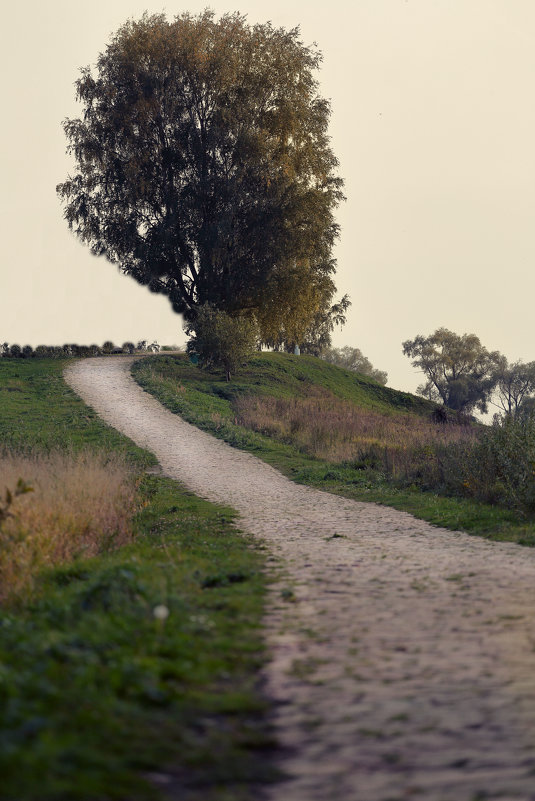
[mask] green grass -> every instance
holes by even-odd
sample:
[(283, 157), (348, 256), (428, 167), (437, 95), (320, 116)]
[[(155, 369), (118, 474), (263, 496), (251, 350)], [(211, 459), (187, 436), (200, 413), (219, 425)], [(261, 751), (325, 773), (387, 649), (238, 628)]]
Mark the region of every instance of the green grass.
[[(0, 798), (4, 801), (90, 801), (180, 798), (195, 801), (250, 801), (258, 796), (257, 784), (276, 779), (269, 760), (273, 743), (258, 675), (266, 656), (260, 630), (266, 584), (263, 551), (235, 528), (233, 511), (199, 499), (169, 479), (145, 474), (139, 487), (141, 506), (135, 522), (136, 536), (134, 543), (108, 554), (40, 573), (31, 598), (5, 604), (0, 610)], [(58, 362), (0, 361), (0, 397), (7, 400), (1, 423), (3, 440), (22, 449), (102, 447), (122, 451), (142, 470), (155, 459), (100, 422), (63, 383)], [(164, 621), (155, 616), (154, 610), (163, 606), (170, 612)], [(6, 437), (16, 421), (16, 435)]]
[(42, 359), (2, 359), (0, 365), (0, 443), (3, 447), (19, 451), (33, 450), (46, 451), (68, 447), (74, 450), (82, 448), (97, 448), (117, 451), (125, 454), (133, 463), (143, 467), (157, 463), (155, 457), (139, 448), (135, 444), (101, 421), (93, 410), (87, 407), (61, 377), (68, 360)]
[(522, 519), (511, 510), (427, 491), (418, 486), (400, 487), (388, 481), (380, 471), (325, 462), (299, 451), (289, 439), (284, 441), (238, 426), (233, 404), (236, 398), (251, 395), (283, 397), (305, 396), (313, 384), (319, 386), (365, 410), (378, 411), (388, 415), (411, 414), (428, 418), (436, 405), (417, 397), (379, 385), (375, 381), (329, 364), (313, 357), (263, 353), (255, 355), (229, 384), (218, 371), (203, 371), (192, 365), (185, 356), (155, 356), (133, 364), (133, 374), (137, 381), (170, 409), (192, 423), (237, 447), (248, 451), (276, 467), (293, 480), (358, 500), (371, 501), (406, 511), (433, 524), (499, 541), (511, 541), (530, 546), (535, 545), (535, 523)]

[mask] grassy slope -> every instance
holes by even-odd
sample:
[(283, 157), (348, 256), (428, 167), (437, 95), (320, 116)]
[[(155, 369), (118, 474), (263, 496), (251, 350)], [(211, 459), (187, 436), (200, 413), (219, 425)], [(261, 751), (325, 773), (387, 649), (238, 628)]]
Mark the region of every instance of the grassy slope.
[[(170, 480), (151, 475), (142, 477), (136, 542), (118, 551), (42, 574), (36, 597), (0, 608), (0, 798), (5, 801), (58, 801), (76, 799), (129, 799), (135, 801), (173, 796), (198, 801), (254, 799), (254, 783), (271, 778), (265, 749), (271, 747), (265, 704), (256, 679), (264, 655), (260, 629), (265, 582), (262, 553), (233, 527), (233, 511), (200, 500)], [(21, 449), (90, 446), (123, 451), (141, 471), (156, 460), (100, 421), (63, 382), (58, 361), (0, 361), (0, 441)], [(163, 603), (170, 611), (166, 621), (156, 620), (153, 610)], [(150, 775), (163, 772), (170, 783), (159, 788)]]
[(411, 513), (434, 524), (465, 531), (499, 541), (514, 541), (526, 545), (535, 545), (535, 524), (519, 520), (513, 512), (461, 499), (445, 497), (418, 489), (397, 489), (376, 474), (346, 466), (329, 464), (300, 453), (289, 443), (280, 442), (236, 425), (231, 401), (238, 396), (254, 394), (287, 397), (304, 394), (311, 383), (325, 387), (338, 397), (351, 401), (357, 406), (392, 415), (410, 413), (428, 417), (435, 405), (418, 397), (382, 386), (370, 379), (336, 367), (314, 357), (264, 353), (256, 355), (230, 383), (225, 382), (221, 373), (202, 371), (190, 364), (185, 356), (158, 356), (136, 363), (133, 368), (134, 377), (146, 389), (154, 394), (160, 401), (192, 423), (224, 439), (232, 445), (249, 451), (275, 466), (294, 480), (352, 498), (386, 504)]

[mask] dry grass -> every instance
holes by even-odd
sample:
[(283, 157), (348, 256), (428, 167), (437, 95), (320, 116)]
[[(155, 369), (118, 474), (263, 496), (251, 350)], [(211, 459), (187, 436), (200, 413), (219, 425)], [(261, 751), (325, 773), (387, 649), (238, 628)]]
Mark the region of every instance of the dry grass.
[(295, 445), (303, 452), (320, 459), (336, 463), (361, 461), (368, 466), (380, 468), (393, 477), (405, 477), (415, 469), (415, 461), (434, 459), (440, 449), (450, 445), (474, 440), (475, 434), (468, 426), (440, 425), (411, 414), (384, 414), (359, 408), (318, 387), (311, 387), (308, 396), (299, 398), (243, 397), (236, 399), (235, 406), (238, 422), (249, 428)]
[(0, 456), (0, 487), (4, 496), (4, 487), (14, 490), (20, 477), (35, 490), (15, 499), (10, 511), (14, 514), (0, 525), (0, 602), (8, 596), (31, 592), (37, 571), (82, 557), (89, 557), (125, 544), (132, 539), (132, 519), (135, 512), (135, 479), (132, 472), (119, 457), (88, 452), (74, 455), (57, 452), (49, 455), (19, 456), (7, 453)]

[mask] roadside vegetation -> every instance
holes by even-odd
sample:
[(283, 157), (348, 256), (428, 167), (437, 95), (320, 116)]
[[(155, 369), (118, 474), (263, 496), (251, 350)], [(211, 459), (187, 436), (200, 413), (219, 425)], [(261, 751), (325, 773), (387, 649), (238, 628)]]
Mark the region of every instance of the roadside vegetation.
[(220, 372), (196, 369), (185, 356), (152, 357), (134, 365), (133, 374), (141, 385), (190, 422), (273, 464), (294, 480), (356, 499), (374, 501), (402, 509), (435, 524), (499, 540), (508, 540), (527, 545), (535, 545), (533, 490), (535, 455), (535, 425), (516, 421), (515, 452), (504, 447), (508, 439), (500, 427), (486, 427), (447, 411), (429, 400), (393, 390), (367, 377), (310, 356), (295, 356), (279, 353), (257, 353), (230, 383), (223, 381)]
[(4, 445), (0, 460), (0, 587), (0, 798), (4, 801), (68, 801), (76, 799), (130, 799), (140, 801), (178, 797), (202, 801), (249, 800), (257, 796), (256, 785), (273, 779), (269, 757), (272, 741), (258, 675), (265, 658), (260, 629), (265, 587), (262, 550), (235, 528), (233, 511), (201, 500), (166, 478), (148, 472), (156, 459), (101, 422), (63, 382), (58, 360), (0, 360), (0, 439)]

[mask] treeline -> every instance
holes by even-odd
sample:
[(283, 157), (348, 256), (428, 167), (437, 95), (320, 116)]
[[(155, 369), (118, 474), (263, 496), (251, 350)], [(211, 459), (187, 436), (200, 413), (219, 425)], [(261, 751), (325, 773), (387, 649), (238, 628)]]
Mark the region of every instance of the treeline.
[(504, 355), (497, 351), (488, 351), (475, 334), (459, 335), (445, 328), (440, 328), (428, 336), (419, 335), (403, 343), (403, 353), (412, 359), (412, 364), (424, 373), (426, 382), (417, 388), (417, 393), (462, 415), (470, 415), (475, 409), (484, 414), (489, 411), (489, 404), (498, 409), (500, 414), (514, 417), (533, 412), (535, 408), (535, 361), (525, 363), (521, 361), (510, 363)]
[(145, 339), (135, 343), (131, 342), (126, 342), (117, 347), (112, 341), (106, 341), (101, 345), (93, 344), (88, 346), (68, 343), (61, 346), (49, 345), (39, 345), (34, 348), (29, 345), (10, 344), (6, 341), (0, 345), (0, 358), (51, 358), (90, 357), (115, 354), (133, 354), (137, 352), (158, 352), (162, 349), (157, 342), (148, 343)]

